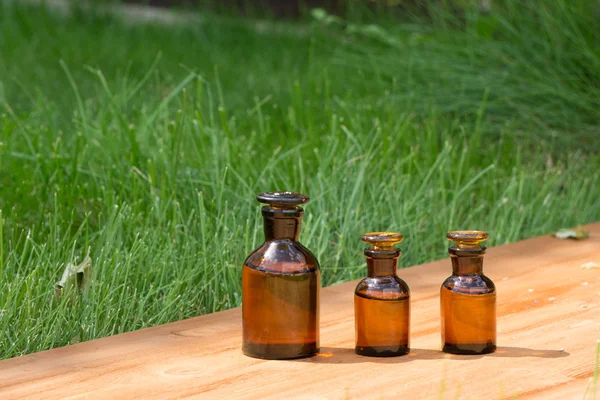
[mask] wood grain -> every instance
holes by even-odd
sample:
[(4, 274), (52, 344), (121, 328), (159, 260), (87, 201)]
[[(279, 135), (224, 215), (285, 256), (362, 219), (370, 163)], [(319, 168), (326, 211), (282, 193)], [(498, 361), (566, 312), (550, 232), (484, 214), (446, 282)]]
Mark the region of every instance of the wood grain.
[(239, 308), (151, 328), (20, 357), (0, 362), (0, 399), (85, 397), (90, 398), (281, 398), (388, 398), (402, 396), (406, 399), (499, 399), (519, 395), (518, 399), (582, 399), (589, 384), (588, 399), (594, 390), (589, 383), (594, 374), (596, 341), (600, 338), (600, 269), (583, 269), (581, 265), (591, 261), (600, 264), (600, 222), (586, 227), (592, 233), (588, 241), (561, 240), (546, 236), (489, 249), (483, 269), (495, 281), (498, 292), (498, 353), (482, 356), (452, 356), (440, 352), (439, 287), (450, 271), (450, 261), (446, 259), (400, 270), (399, 274), (410, 285), (412, 292), (412, 315), (411, 352), (408, 356), (385, 359), (366, 358), (354, 355), (353, 292), (356, 281), (325, 288), (322, 293), (321, 355), (308, 359), (289, 361), (265, 361), (244, 357), (241, 352), (241, 312)]

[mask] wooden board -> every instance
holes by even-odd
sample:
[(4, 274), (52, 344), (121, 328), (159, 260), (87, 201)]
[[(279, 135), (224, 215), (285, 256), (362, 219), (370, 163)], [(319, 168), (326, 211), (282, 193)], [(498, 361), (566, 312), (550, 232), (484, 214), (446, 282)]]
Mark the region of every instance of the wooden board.
[[(67, 397), (120, 398), (281, 398), (389, 398), (401, 395), (406, 399), (436, 398), (453, 399), (501, 399), (519, 395), (518, 399), (582, 399), (589, 385), (588, 398), (592, 398), (596, 343), (600, 336), (600, 268), (585, 269), (580, 266), (591, 261), (600, 264), (600, 223), (585, 227), (591, 231), (590, 239), (582, 241), (561, 240), (547, 236), (489, 249), (483, 269), (496, 282), (498, 293), (498, 352), (483, 356), (452, 356), (440, 352), (439, 287), (450, 271), (450, 261), (446, 259), (398, 271), (399, 275), (408, 282), (412, 291), (412, 321), (411, 352), (408, 356), (383, 359), (361, 357), (354, 354), (353, 293), (356, 281), (325, 288), (322, 293), (321, 355), (308, 359), (287, 361), (265, 361), (245, 357), (241, 352), (241, 312), (239, 308), (134, 332), (78, 344), (0, 362), (0, 398), (63, 398)], [(405, 248), (419, 243), (405, 243)]]

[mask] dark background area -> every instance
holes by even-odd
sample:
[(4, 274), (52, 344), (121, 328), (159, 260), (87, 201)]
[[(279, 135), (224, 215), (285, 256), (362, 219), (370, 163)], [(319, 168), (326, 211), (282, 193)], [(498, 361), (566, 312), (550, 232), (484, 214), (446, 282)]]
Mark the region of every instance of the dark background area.
[(251, 12), (257, 12), (270, 13), (277, 16), (290, 17), (295, 17), (301, 15), (303, 11), (313, 8), (318, 7), (324, 8), (331, 12), (340, 12), (343, 8), (344, 1), (340, 0), (234, 0), (223, 0), (217, 1), (195, 0), (125, 0), (126, 3), (133, 3), (161, 7), (213, 8), (237, 11), (245, 14)]
[(141, 4), (150, 6), (172, 8), (199, 9), (238, 14), (249, 16), (270, 16), (289, 18), (297, 18), (313, 8), (322, 8), (332, 14), (349, 16), (358, 11), (358, 15), (363, 15), (366, 10), (367, 14), (381, 12), (386, 15), (399, 13), (414, 12), (421, 14), (427, 10), (427, 2), (418, 0), (406, 0), (399, 2), (392, 0), (122, 0), (123, 2), (133, 4)]

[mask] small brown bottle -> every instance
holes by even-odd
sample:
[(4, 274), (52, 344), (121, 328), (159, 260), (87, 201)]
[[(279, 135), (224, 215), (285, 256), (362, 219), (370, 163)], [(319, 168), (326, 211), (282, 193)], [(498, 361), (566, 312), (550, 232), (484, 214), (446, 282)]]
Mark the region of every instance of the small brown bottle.
[(293, 192), (272, 192), (259, 194), (256, 200), (268, 204), (262, 208), (264, 223), (265, 242), (247, 257), (243, 268), (242, 277), (243, 353), (252, 357), (266, 359), (292, 359), (315, 355), (319, 350), (319, 307), (320, 271), (317, 259), (311, 252), (298, 242), (303, 211), (300, 205), (309, 202), (309, 197)]
[(482, 273), (483, 257), (487, 248), (478, 244), (488, 239), (488, 233), (480, 231), (455, 231), (447, 234), (447, 238), (457, 243), (448, 249), (452, 263), (453, 273), (443, 284), (441, 288), (441, 319), (443, 351), (448, 353), (474, 355), (494, 352), (496, 348), (496, 291), (494, 283)]
[(360, 355), (378, 357), (387, 357), (403, 355), (409, 353), (410, 297), (410, 293), (408, 285), (396, 275), (397, 264), (401, 251), (393, 246), (403, 240), (403, 236), (397, 233), (389, 232), (375, 232), (362, 235), (362, 240), (373, 245), (363, 251), (367, 259), (368, 277), (360, 281), (356, 288), (354, 297), (355, 311), (356, 353)]

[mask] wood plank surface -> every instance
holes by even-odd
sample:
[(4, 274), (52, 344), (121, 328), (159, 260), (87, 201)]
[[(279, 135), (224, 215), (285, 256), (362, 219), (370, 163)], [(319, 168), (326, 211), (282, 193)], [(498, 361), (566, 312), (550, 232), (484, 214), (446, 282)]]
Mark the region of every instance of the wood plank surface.
[[(245, 357), (241, 352), (241, 312), (239, 308), (151, 328), (20, 357), (0, 362), (0, 399), (62, 399), (67, 397), (106, 398), (274, 398), (342, 399), (347, 398), (466, 399), (538, 398), (543, 399), (582, 399), (588, 387), (587, 397), (592, 399), (596, 344), (600, 336), (600, 268), (585, 269), (580, 266), (591, 261), (600, 264), (600, 222), (586, 227), (591, 233), (589, 240), (573, 241), (544, 236), (489, 249), (484, 262), (484, 271), (496, 283), (498, 294), (498, 352), (482, 356), (457, 356), (440, 353), (439, 287), (451, 270), (449, 258), (402, 270), (398, 273), (412, 288), (411, 353), (407, 356), (383, 359), (361, 357), (354, 354), (353, 293), (356, 281), (333, 286), (322, 290), (321, 319), (321, 354), (313, 358), (288, 361), (266, 361)], [(404, 249), (419, 243), (404, 243)]]

